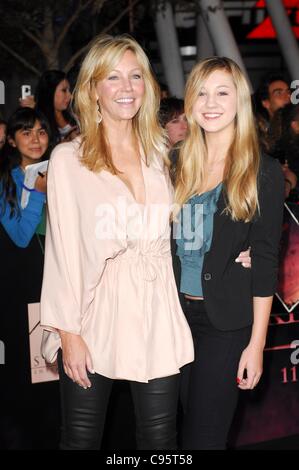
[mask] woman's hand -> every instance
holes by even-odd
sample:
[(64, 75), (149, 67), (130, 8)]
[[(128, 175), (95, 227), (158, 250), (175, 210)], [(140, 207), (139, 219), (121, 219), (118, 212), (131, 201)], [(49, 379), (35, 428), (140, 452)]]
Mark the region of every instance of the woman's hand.
[(36, 178), (35, 185), (35, 189), (40, 192), (46, 192), (47, 188), (47, 173), (43, 173), (43, 176), (39, 176)]
[[(239, 366), (237, 375), (237, 379), (238, 387), (244, 390), (249, 389), (253, 389), (258, 383), (261, 377), (263, 369), (263, 348), (250, 343), (243, 351), (239, 362)], [(246, 369), (246, 379), (244, 375)]]
[(247, 268), (251, 268), (251, 260), (250, 253), (251, 247), (249, 247), (246, 251), (240, 252), (239, 256), (235, 259), (235, 262), (240, 263), (241, 263), (243, 267)]
[(60, 334), (62, 347), (62, 357), (64, 370), (68, 377), (79, 385), (86, 389), (91, 387), (91, 383), (87, 375), (87, 369), (90, 373), (94, 373), (91, 356), (86, 344), (81, 336), (60, 330)]

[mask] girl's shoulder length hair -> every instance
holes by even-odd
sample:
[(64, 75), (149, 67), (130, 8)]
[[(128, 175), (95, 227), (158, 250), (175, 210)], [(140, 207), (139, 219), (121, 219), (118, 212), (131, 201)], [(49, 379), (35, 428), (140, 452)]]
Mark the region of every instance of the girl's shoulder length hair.
[[(4, 214), (7, 203), (10, 208), (10, 217), (19, 216), (20, 212), (17, 197), (16, 185), (11, 172), (16, 168), (22, 164), (22, 157), (18, 148), (14, 147), (9, 143), (11, 139), (15, 140), (16, 132), (20, 130), (28, 130), (32, 129), (37, 121), (40, 123), (41, 128), (45, 130), (50, 140), (50, 127), (47, 118), (38, 109), (34, 109), (27, 107), (20, 107), (10, 117), (7, 124), (7, 138), (4, 146), (1, 152), (0, 165), (0, 196), (1, 200), (0, 215)], [(49, 158), (48, 149), (43, 156), (42, 160)]]
[(226, 203), (225, 212), (229, 214), (233, 220), (238, 220), (248, 222), (253, 218), (259, 208), (258, 197), (257, 180), (260, 162), (260, 152), (255, 122), (252, 107), (252, 103), (249, 85), (239, 66), (231, 59), (224, 57), (210, 57), (198, 63), (192, 70), (187, 81), (185, 95), (185, 114), (189, 125), (186, 139), (181, 147), (176, 174), (176, 186), (175, 197), (178, 209), (195, 194), (200, 193), (204, 186), (204, 181), (207, 175), (206, 163), (207, 159), (207, 149), (204, 131), (198, 125), (193, 116), (193, 107), (198, 97), (199, 92), (207, 78), (216, 70), (222, 70), (231, 75), (237, 93), (237, 110), (235, 120), (234, 136), (229, 149), (224, 171), (223, 186)]
[(109, 143), (106, 135), (104, 121), (98, 122), (98, 107), (95, 89), (97, 82), (103, 80), (115, 68), (125, 52), (129, 50), (134, 53), (141, 69), (145, 85), (145, 92), (142, 104), (138, 112), (133, 119), (133, 129), (137, 140), (149, 164), (153, 157), (166, 160), (166, 138), (158, 120), (158, 113), (160, 101), (160, 90), (152, 72), (148, 58), (142, 48), (135, 39), (127, 35), (114, 36), (106, 35), (100, 35), (94, 39), (86, 56), (81, 66), (74, 92), (74, 110), (79, 123), (81, 138), (81, 163), (91, 171), (98, 172), (104, 169), (109, 171), (113, 174), (117, 174), (118, 170), (113, 163)]

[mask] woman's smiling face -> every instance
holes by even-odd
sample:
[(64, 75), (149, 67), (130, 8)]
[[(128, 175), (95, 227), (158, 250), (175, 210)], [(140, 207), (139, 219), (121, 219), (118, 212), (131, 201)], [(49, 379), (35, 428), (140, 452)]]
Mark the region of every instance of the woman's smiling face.
[(125, 120), (131, 120), (138, 112), (141, 106), (145, 92), (144, 80), (142, 70), (137, 60), (136, 56), (131, 50), (127, 50), (123, 55), (121, 59), (114, 69), (109, 73), (107, 77), (97, 83), (95, 88), (97, 97), (99, 101), (100, 109), (104, 122), (108, 120), (118, 121)]
[(237, 111), (237, 91), (231, 75), (227, 71), (219, 69), (221, 70), (216, 70), (210, 74), (199, 90), (198, 97), (193, 106), (192, 115), (197, 123), (206, 133), (231, 132), (232, 128), (234, 128)]

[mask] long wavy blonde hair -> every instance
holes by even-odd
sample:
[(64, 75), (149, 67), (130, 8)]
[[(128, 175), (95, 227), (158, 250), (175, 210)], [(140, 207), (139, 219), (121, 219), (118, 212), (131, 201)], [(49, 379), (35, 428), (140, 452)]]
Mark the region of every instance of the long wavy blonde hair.
[(74, 110), (78, 119), (81, 134), (82, 162), (90, 171), (98, 172), (105, 169), (114, 174), (119, 173), (113, 162), (110, 147), (105, 131), (103, 120), (99, 125), (97, 121), (98, 115), (98, 108), (95, 87), (97, 82), (104, 79), (117, 65), (127, 50), (132, 51), (135, 55), (142, 72), (145, 85), (145, 94), (140, 109), (133, 119), (133, 129), (136, 140), (141, 146), (149, 164), (152, 155), (160, 155), (165, 159), (165, 135), (158, 122), (158, 112), (160, 101), (160, 89), (153, 75), (148, 58), (139, 44), (131, 37), (127, 35), (115, 36), (103, 35), (95, 38), (81, 66), (74, 92)]
[(195, 194), (202, 192), (207, 174), (207, 148), (204, 130), (198, 125), (193, 116), (193, 107), (198, 97), (199, 91), (208, 77), (216, 70), (223, 70), (231, 75), (237, 92), (237, 110), (235, 121), (234, 137), (230, 146), (226, 160), (223, 179), (226, 203), (225, 212), (229, 214), (233, 220), (250, 222), (259, 208), (258, 200), (257, 179), (260, 160), (260, 154), (258, 141), (251, 102), (250, 90), (247, 81), (238, 65), (231, 59), (223, 57), (212, 57), (199, 62), (192, 70), (187, 81), (185, 95), (185, 112), (188, 123), (188, 134), (180, 149), (176, 175), (176, 185), (175, 196), (177, 210)]

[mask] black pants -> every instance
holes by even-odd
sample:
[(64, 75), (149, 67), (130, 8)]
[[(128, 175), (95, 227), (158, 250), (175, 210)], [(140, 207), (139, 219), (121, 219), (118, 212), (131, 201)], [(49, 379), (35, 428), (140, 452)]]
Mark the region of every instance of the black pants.
[(195, 351), (195, 361), (182, 369), (182, 400), (185, 411), (182, 433), (182, 449), (226, 449), (227, 437), (237, 403), (239, 390), (236, 381), (239, 360), (242, 352), (249, 342), (252, 327), (248, 327), (233, 331), (222, 331), (215, 329), (208, 319), (203, 301), (190, 301), (186, 300), (185, 313), (193, 335)]
[[(61, 392), (62, 416), (62, 428), (61, 449), (70, 450), (99, 449), (101, 445), (107, 407), (113, 382), (114, 381), (98, 374), (87, 373), (92, 386), (86, 390), (72, 381), (64, 372), (60, 350), (58, 358)], [(137, 448), (142, 450), (167, 449), (177, 449), (176, 423), (179, 386), (179, 374), (171, 376), (152, 380), (147, 383), (130, 382), (136, 417), (136, 432)]]

